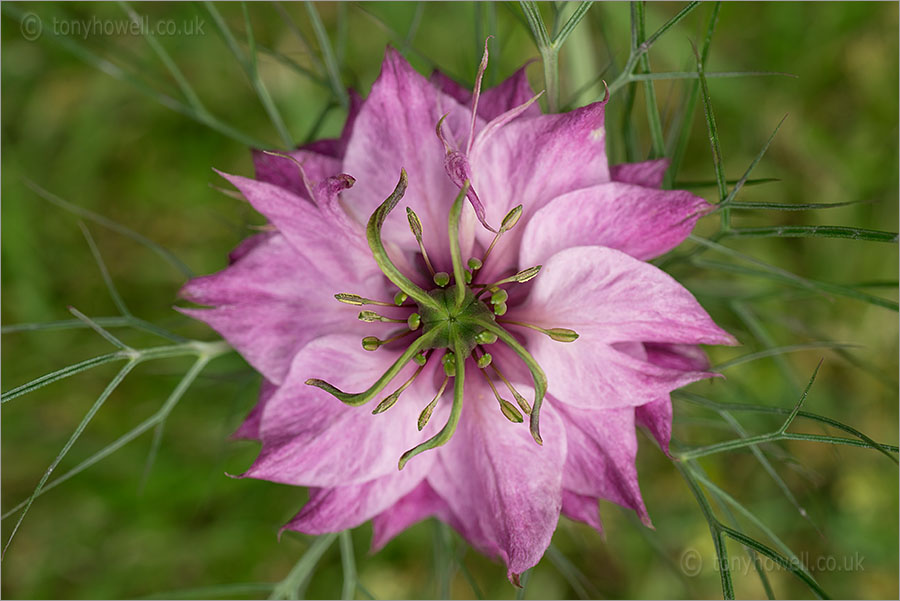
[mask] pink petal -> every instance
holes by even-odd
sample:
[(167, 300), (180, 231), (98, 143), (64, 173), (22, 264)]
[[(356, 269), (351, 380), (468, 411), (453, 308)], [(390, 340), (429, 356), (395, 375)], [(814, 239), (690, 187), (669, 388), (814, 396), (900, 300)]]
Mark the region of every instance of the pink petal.
[[(283, 382), (295, 354), (312, 339), (330, 332), (357, 332), (363, 337), (367, 329), (356, 319), (358, 308), (339, 303), (332, 297), (335, 292), (362, 292), (388, 299), (388, 294), (377, 269), (345, 269), (339, 256), (318, 255), (321, 249), (312, 247), (303, 255), (280, 234), (275, 234), (262, 240), (237, 262), (219, 273), (193, 279), (182, 288), (180, 295), (191, 302), (214, 307), (210, 309), (176, 308), (181, 312), (207, 323), (222, 335), (256, 369), (276, 385)], [(352, 246), (348, 243), (348, 255), (352, 257)]]
[(610, 174), (613, 181), (631, 184), (651, 188), (660, 188), (670, 161), (666, 158), (658, 159), (635, 163), (626, 163), (610, 166)]
[(602, 411), (577, 409), (569, 406), (561, 406), (559, 411), (566, 428), (568, 453), (566, 459), (563, 483), (565, 489), (583, 496), (607, 499), (620, 505), (634, 509), (645, 523), (649, 526), (649, 518), (640, 493), (635, 462), (638, 447), (635, 433), (634, 410), (630, 408)]
[[(449, 211), (458, 190), (443, 168), (445, 153), (444, 146), (435, 134), (435, 127), (443, 115), (448, 114), (443, 128), (457, 147), (467, 134), (469, 123), (469, 111), (450, 96), (442, 93), (420, 75), (394, 50), (389, 48), (386, 53), (381, 72), (359, 114), (344, 157), (343, 170), (358, 179), (358, 184), (342, 194), (342, 201), (358, 222), (366, 224), (370, 215), (395, 189), (402, 167), (407, 170), (409, 186), (399, 207), (386, 220), (383, 231), (384, 238), (406, 251), (417, 252), (418, 246), (410, 231), (404, 207), (410, 207), (417, 213), (422, 223), (425, 246), (437, 270), (451, 271), (447, 225)], [(467, 208), (463, 213), (462, 251), (468, 257), (473, 228), (471, 209)]]
[(604, 246), (616, 249), (642, 260), (649, 260), (670, 250), (682, 242), (693, 228), (697, 220), (712, 207), (705, 200), (685, 191), (663, 191), (615, 182), (586, 188), (557, 197), (534, 214), (525, 229), (520, 252), (519, 265), (525, 267), (542, 263), (558, 251), (577, 246)]
[(258, 402), (249, 413), (239, 428), (233, 433), (232, 438), (238, 439), (257, 440), (260, 438), (259, 430), (263, 410), (267, 402), (277, 390), (277, 386), (263, 378), (260, 390)]
[(391, 540), (408, 527), (429, 517), (436, 516), (445, 522), (454, 523), (455, 518), (451, 513), (448, 505), (434, 490), (425, 479), (417, 487), (400, 499), (393, 505), (373, 518), (373, 534), (371, 549), (373, 553), (381, 549)]
[(671, 439), (672, 421), (673, 414), (670, 396), (667, 395), (657, 400), (635, 408), (635, 418), (637, 422), (647, 428), (657, 441), (664, 453), (669, 456), (669, 447)]
[(598, 501), (596, 497), (582, 495), (563, 489), (562, 514), (573, 520), (587, 524), (602, 534), (603, 530), (598, 507)]
[(348, 392), (363, 391), (376, 381), (399, 355), (383, 348), (375, 352), (363, 351), (359, 338), (351, 335), (333, 335), (320, 338), (310, 343), (297, 354), (285, 382), (267, 403), (262, 415), (260, 430), (263, 445), (260, 455), (245, 476), (293, 485), (331, 487), (359, 484), (398, 471), (398, 461), (402, 453), (437, 432), (444, 409), (440, 405), (430, 424), (420, 433), (416, 426), (420, 411), (434, 396), (433, 367), (429, 366), (391, 409), (377, 416), (371, 413), (379, 401), (394, 390), (412, 374), (416, 366), (409, 364), (373, 402), (360, 407), (348, 406), (323, 390), (304, 384), (310, 378), (322, 379)]
[[(496, 248), (484, 270), (485, 277), (491, 277), (516, 266), (518, 250), (525, 223), (545, 204), (563, 194), (610, 181), (605, 148), (605, 130), (603, 124), (605, 102), (598, 102), (567, 113), (543, 115), (530, 118), (519, 117), (498, 128), (487, 129), (478, 135), (468, 160), (472, 173), (472, 185), (485, 206), (486, 222), (496, 226), (513, 207), (522, 204), (524, 208), (523, 218), (519, 225), (505, 235), (501, 244)], [(489, 230), (477, 229), (477, 239), (485, 249), (494, 235)]]
[(365, 482), (352, 485), (310, 489), (310, 500), (295, 517), (282, 528), (314, 535), (354, 528), (371, 519), (397, 503), (403, 497), (420, 484), (435, 459), (424, 458), (415, 466), (413, 461), (401, 471), (395, 469), (393, 473)]
[[(527, 423), (511, 424), (501, 413), (483, 376), (471, 365), (466, 374), (466, 395), (462, 418), (458, 429), (448, 444), (439, 450), (439, 456), (428, 481), (462, 523), (462, 535), (484, 553), (499, 555), (507, 565), (510, 579), (536, 564), (549, 544), (557, 523), (562, 501), (561, 474), (566, 452), (566, 434), (552, 408), (545, 404), (542, 416), (543, 446), (537, 445), (529, 434)], [(523, 386), (518, 389), (527, 397), (533, 393)]]

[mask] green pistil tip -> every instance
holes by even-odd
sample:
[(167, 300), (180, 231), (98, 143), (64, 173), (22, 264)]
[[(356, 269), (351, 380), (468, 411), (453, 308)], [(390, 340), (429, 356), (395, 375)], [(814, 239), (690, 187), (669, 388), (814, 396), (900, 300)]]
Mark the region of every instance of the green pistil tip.
[(510, 422), (517, 423), (521, 423), (525, 420), (522, 415), (514, 405), (503, 399), (498, 397), (498, 401), (503, 414)]
[(407, 323), (410, 330), (417, 330), (421, 324), (421, 316), (417, 313), (413, 313), (407, 318)]
[(408, 298), (408, 295), (401, 291), (394, 295), (394, 304), (398, 306), (402, 305)]
[(481, 260), (477, 258), (473, 257), (467, 260), (467, 265), (471, 270), (476, 271), (480, 269), (483, 265)]
[(475, 340), (477, 344), (481, 345), (492, 344), (496, 342), (498, 338), (496, 334), (486, 330), (484, 330), (475, 336)]
[(549, 337), (555, 341), (564, 342), (566, 343), (573, 342), (579, 338), (578, 333), (573, 330), (565, 328), (552, 328), (544, 330), (544, 331)]
[(500, 303), (494, 304), (494, 311), (495, 315), (500, 316), (504, 315), (508, 309), (507, 305), (504, 301)]
[(490, 353), (485, 353), (477, 359), (477, 364), (479, 368), (484, 369), (490, 365), (492, 361), (492, 357)]
[(491, 295), (490, 303), (495, 305), (501, 303), (505, 303), (508, 298), (508, 292), (503, 289), (499, 289)]
[(364, 350), (369, 351), (374, 351), (378, 349), (382, 343), (381, 340), (374, 336), (367, 336), (362, 339), (362, 346)]
[(438, 272), (434, 274), (433, 279), (435, 284), (440, 287), (445, 287), (449, 284), (450, 280), (450, 275), (446, 272)]
[(504, 218), (501, 223), (500, 232), (502, 233), (510, 230), (516, 225), (523, 213), (523, 205), (519, 205), (513, 208)]
[(380, 402), (377, 406), (372, 412), (373, 416), (384, 412), (391, 408), (398, 400), (400, 395), (399, 391), (393, 393)]

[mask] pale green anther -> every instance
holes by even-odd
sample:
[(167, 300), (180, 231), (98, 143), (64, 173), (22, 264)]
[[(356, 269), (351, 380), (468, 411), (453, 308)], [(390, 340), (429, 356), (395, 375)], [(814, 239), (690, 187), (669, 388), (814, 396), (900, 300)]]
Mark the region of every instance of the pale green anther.
[(578, 333), (573, 330), (565, 328), (550, 328), (543, 331), (555, 341), (564, 342), (573, 342), (579, 338)]
[(393, 393), (380, 402), (372, 412), (373, 416), (379, 414), (387, 410), (393, 406), (398, 400), (400, 395), (399, 391)]
[(510, 386), (508, 387), (516, 400), (519, 406), (526, 415), (530, 415), (532, 410), (531, 406), (528, 402), (520, 393)]
[(454, 377), (456, 374), (456, 365), (455, 358), (453, 353), (448, 351), (444, 355), (441, 360), (442, 362), (443, 368), (447, 377)]
[(423, 354), (418, 354), (413, 357), (413, 361), (418, 365), (422, 366), (423, 364), (424, 366), (427, 361), (427, 357)]
[(417, 313), (411, 313), (407, 320), (407, 324), (410, 330), (417, 330), (421, 324), (421, 316)]
[(417, 215), (411, 208), (407, 207), (406, 210), (410, 228), (413, 234), (417, 241), (421, 241), (422, 237), (422, 226), (420, 221)]
[(476, 271), (482, 267), (482, 261), (477, 258), (473, 257), (468, 259), (467, 265), (471, 270)]
[(475, 336), (475, 340), (477, 344), (482, 345), (492, 344), (497, 341), (497, 335), (491, 332), (485, 330), (480, 332)]
[(358, 319), (365, 322), (392, 322), (394, 323), (401, 322), (401, 320), (394, 319), (385, 317), (373, 311), (367, 310), (362, 310), (358, 315)]
[(477, 364), (479, 368), (484, 369), (490, 365), (492, 361), (492, 357), (490, 353), (483, 353), (477, 360)]
[(417, 426), (419, 431), (423, 430), (429, 421), (438, 402), (442, 396), (449, 380), (449, 377), (445, 377), (437, 393), (433, 399), (422, 411), (418, 419)]
[(374, 336), (367, 336), (362, 339), (362, 346), (364, 350), (369, 351), (375, 351), (381, 346), (382, 342), (381, 340)]
[(512, 280), (521, 283), (527, 282), (537, 276), (543, 266), (538, 265), (521, 271), (513, 276)]
[(504, 315), (508, 309), (506, 302), (502, 302), (493, 305), (493, 310), (495, 315), (500, 316)]
[(503, 289), (499, 289), (491, 295), (490, 303), (495, 305), (501, 303), (505, 303), (508, 298), (508, 292)]
[(366, 304), (368, 299), (366, 299), (358, 295), (352, 294), (342, 293), (338, 293), (333, 296), (340, 302), (352, 305), (360, 306)]
[(394, 295), (394, 304), (397, 306), (401, 306), (409, 297), (404, 291), (400, 291)]
[(511, 230), (516, 225), (523, 213), (523, 205), (519, 205), (510, 210), (501, 222), (500, 233)]
[(502, 398), (498, 398), (499, 405), (504, 416), (510, 421), (514, 423), (521, 423), (525, 420), (522, 415), (515, 406)]
[(433, 279), (435, 284), (440, 287), (445, 287), (449, 284), (450, 280), (450, 275), (446, 272), (438, 272), (434, 274)]

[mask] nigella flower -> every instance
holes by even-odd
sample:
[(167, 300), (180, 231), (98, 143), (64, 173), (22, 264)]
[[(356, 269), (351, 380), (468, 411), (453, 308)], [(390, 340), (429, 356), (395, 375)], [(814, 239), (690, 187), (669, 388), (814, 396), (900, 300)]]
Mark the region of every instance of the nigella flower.
[(237, 434), (262, 440), (262, 452), (244, 476), (310, 487), (310, 500), (285, 528), (311, 534), (339, 531), (373, 520), (375, 550), (408, 526), (431, 515), (447, 522), (481, 552), (504, 559), (511, 579), (540, 561), (562, 514), (600, 529), (597, 499), (607, 499), (635, 510), (649, 524), (636, 477), (636, 423), (646, 427), (666, 451), (671, 433), (670, 390), (712, 375), (698, 344), (730, 344), (734, 339), (717, 327), (691, 294), (666, 273), (645, 262), (680, 244), (709, 205), (686, 191), (659, 191), (665, 160), (609, 167), (605, 151), (604, 100), (564, 114), (541, 114), (522, 69), (496, 88), (480, 92), (485, 54), (473, 94), (438, 73), (429, 81), (414, 71), (395, 50), (388, 49), (379, 77), (365, 101), (355, 97), (341, 139), (323, 140), (285, 155), (255, 153), (256, 179), (224, 175), (273, 227), (244, 241), (231, 255), (231, 265), (219, 273), (189, 281), (182, 297), (210, 308), (182, 310), (216, 328), (265, 378), (260, 401)]

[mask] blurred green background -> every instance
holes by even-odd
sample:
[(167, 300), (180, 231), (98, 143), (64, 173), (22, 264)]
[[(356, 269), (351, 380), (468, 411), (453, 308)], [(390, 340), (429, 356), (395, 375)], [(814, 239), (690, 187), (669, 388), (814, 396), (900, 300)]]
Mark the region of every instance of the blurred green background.
[[(70, 201), (125, 225), (170, 249), (199, 275), (223, 268), (228, 251), (263, 219), (212, 187), (222, 184), (210, 168), (251, 175), (248, 147), (144, 95), (110, 64), (125, 69), (148, 89), (180, 98), (175, 81), (141, 35), (53, 35), (61, 22), (128, 19), (119, 4), (5, 2), (2, 21), (2, 324), (68, 320), (68, 304), (95, 318), (116, 312), (74, 217), (41, 199), (23, 183), (26, 178)], [(158, 455), (142, 487), (151, 436), (141, 438), (36, 501), (2, 563), (2, 596), (9, 598), (103, 598), (152, 596), (267, 597), (271, 586), (201, 588), (282, 580), (312, 539), (288, 533), (278, 542), (277, 529), (304, 503), (304, 490), (225, 477), (248, 467), (258, 447), (227, 438), (253, 404), (259, 378), (234, 354), (212, 364), (169, 417)], [(790, 114), (754, 175), (781, 180), (744, 189), (739, 200), (792, 203), (862, 201), (852, 206), (805, 212), (735, 212), (740, 225), (825, 224), (898, 231), (898, 8), (896, 3), (725, 3), (711, 47), (707, 71), (777, 70), (798, 75), (716, 79), (709, 82), (728, 179), (738, 179), (784, 114)], [(727, 370), (728, 380), (695, 384), (690, 390), (720, 401), (791, 407), (821, 357), (825, 361), (804, 408), (849, 424), (881, 442), (897, 443), (898, 313), (854, 299), (816, 294), (759, 278), (708, 270), (681, 261), (669, 269), (698, 295), (719, 323), (737, 335), (744, 347), (710, 350), (714, 364), (765, 348), (732, 308), (738, 296), (776, 346), (834, 341), (859, 345), (839, 352), (822, 348), (754, 361)], [(750, 452), (737, 452), (701, 460), (711, 479), (746, 506), (808, 563), (822, 586), (834, 597), (898, 597), (898, 485), (896, 465), (875, 451), (792, 441), (764, 447), (778, 474), (809, 516), (805, 520)], [(648, 530), (611, 504), (601, 505), (606, 537), (563, 519), (554, 541), (559, 556), (545, 557), (528, 582), (525, 598), (721, 597), (708, 528), (680, 474), (647, 438), (640, 435), (639, 476), (655, 530)], [(315, 4), (334, 46), (343, 84), (368, 92), (387, 42), (396, 44), (424, 74), (436, 66), (471, 85), (486, 33), (497, 35), (488, 78), (495, 83), (537, 54), (517, 4), (389, 3)], [(307, 7), (284, 3), (292, 23), (271, 3), (248, 6), (257, 45), (259, 72), (295, 142), (337, 133), (346, 113), (332, 101)], [(463, 564), (484, 597), (514, 598), (503, 567), (482, 557), (429, 521), (405, 532), (376, 556), (368, 553), (370, 526), (352, 532), (360, 581), (377, 598), (434, 597), (445, 573), (454, 598), (474, 596)], [(27, 497), (117, 367), (107, 365), (4, 404), (2, 419), (2, 500), (4, 513)], [(279, 135), (203, 4), (132, 4), (149, 22), (204, 23), (202, 30), (158, 38), (212, 115), (248, 136), (277, 148)], [(727, 240), (728, 246), (809, 279), (842, 284), (896, 301), (897, 245), (847, 240), (775, 239)], [(107, 229), (88, 223), (117, 286), (134, 314), (189, 336), (211, 340), (213, 333), (171, 311), (184, 276), (140, 244)], [(140, 366), (111, 397), (55, 473), (62, 474), (156, 411), (190, 363), (169, 359)], [(608, 81), (629, 55), (629, 5), (597, 2), (561, 52), (563, 102), (607, 68)], [(3, 391), (68, 364), (110, 351), (108, 343), (87, 329), (4, 334), (2, 341)], [(661, 39), (649, 53), (654, 72), (692, 70), (690, 40), (701, 43), (712, 6), (704, 3)], [(676, 400), (676, 440), (694, 446), (736, 436), (716, 414)], [(712, 181), (710, 150), (699, 102), (680, 182)], [(310, 597), (336, 598), (341, 594), (341, 560), (336, 543), (326, 552), (307, 589)], [(677, 114), (688, 81), (657, 81), (656, 92), (665, 127)], [(624, 90), (612, 98), (607, 124), (615, 161), (624, 160)], [(739, 544), (728, 548), (742, 567), (734, 577), (739, 598), (766, 595)], [(813, 593), (789, 573), (774, 568), (768, 574), (778, 597), (809, 597)], [(638, 85), (632, 120), (641, 159), (649, 150), (643, 92)], [(244, 49), (246, 33), (240, 4), (216, 4)], [(653, 31), (683, 5), (653, 2), (647, 6), (648, 31)], [(778, 417), (736, 414), (750, 433), (777, 428)], [(39, 40), (30, 42), (18, 19), (30, 12), (44, 24)], [(685, 575), (682, 560), (695, 550), (703, 557), (699, 575)], [(158, 344), (146, 335), (118, 330), (133, 345)], [(572, 100), (580, 105), (598, 98), (596, 84)], [(539, 61), (528, 69), (535, 90), (543, 86)], [(711, 234), (719, 218), (710, 216), (696, 231)], [(836, 569), (814, 569), (818, 558), (834, 558)], [(103, 70), (82, 60), (87, 54), (110, 62)], [(573, 9), (544, 5), (545, 19)], [(795, 431), (824, 432), (814, 424), (796, 422)], [(771, 545), (759, 530), (742, 520), (746, 532)], [(304, 47), (293, 27), (312, 41), (312, 53)], [(16, 516), (1, 523), (5, 542)], [(714, 186), (696, 189), (713, 201)]]

